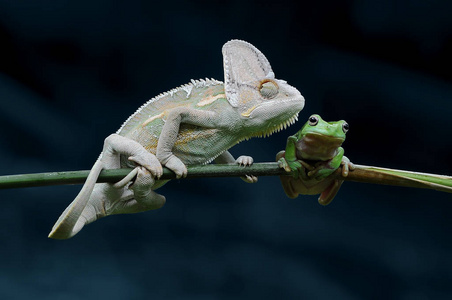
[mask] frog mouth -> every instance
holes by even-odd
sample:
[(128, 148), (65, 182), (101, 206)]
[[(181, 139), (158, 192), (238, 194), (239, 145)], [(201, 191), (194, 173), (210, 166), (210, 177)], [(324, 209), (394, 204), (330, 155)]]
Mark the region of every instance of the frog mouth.
[(316, 147), (320, 145), (324, 147), (328, 147), (337, 148), (341, 146), (345, 139), (340, 137), (333, 136), (320, 133), (308, 133), (304, 136), (303, 140), (306, 145)]
[(298, 141), (296, 146), (297, 150), (297, 156), (303, 158), (303, 159), (320, 160), (324, 161), (330, 159), (336, 155), (338, 148), (343, 144), (344, 138), (337, 137), (329, 135), (318, 133), (307, 133), (303, 138)]

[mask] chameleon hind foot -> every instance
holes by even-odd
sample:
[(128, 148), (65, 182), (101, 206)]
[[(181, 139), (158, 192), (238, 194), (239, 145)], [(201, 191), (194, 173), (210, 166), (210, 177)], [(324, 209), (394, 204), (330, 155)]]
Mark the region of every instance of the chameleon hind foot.
[(157, 193), (152, 190), (156, 182), (151, 172), (143, 167), (135, 168), (136, 177), (127, 183), (129, 187), (115, 188), (115, 185), (110, 185), (106, 193), (113, 196), (116, 192), (120, 194), (104, 200), (103, 204), (105, 208), (105, 216), (116, 214), (128, 214), (142, 212), (160, 208), (164, 205), (166, 201), (165, 197)]

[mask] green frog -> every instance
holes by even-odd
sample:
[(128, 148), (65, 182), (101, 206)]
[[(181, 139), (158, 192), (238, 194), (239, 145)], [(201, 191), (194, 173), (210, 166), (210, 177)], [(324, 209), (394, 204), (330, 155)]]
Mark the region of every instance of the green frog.
[(354, 166), (344, 154), (344, 150), (341, 146), (345, 140), (346, 134), (349, 129), (348, 123), (343, 120), (335, 122), (326, 122), (319, 115), (315, 114), (310, 116), (305, 125), (294, 135), (288, 138), (285, 151), (280, 151), (276, 157), (280, 167), (291, 173), (291, 176), (280, 176), (282, 185), (287, 196), (291, 198), (296, 198), (299, 194), (308, 195), (321, 194), (318, 200), (321, 205), (327, 205), (334, 199), (343, 181), (330, 176), (342, 165), (342, 174), (345, 178), (350, 170), (354, 170)]

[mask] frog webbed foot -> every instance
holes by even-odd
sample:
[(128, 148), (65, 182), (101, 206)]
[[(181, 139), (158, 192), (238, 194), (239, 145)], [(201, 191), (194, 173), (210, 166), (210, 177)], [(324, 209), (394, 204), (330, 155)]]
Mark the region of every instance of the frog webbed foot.
[(308, 179), (307, 171), (311, 170), (314, 168), (303, 160), (288, 161), (283, 155), (282, 150), (276, 157), (278, 164), (279, 167), (284, 169), (286, 172), (290, 172), (293, 178), (297, 179), (300, 178), (304, 179)]
[(349, 173), (350, 170), (354, 170), (355, 169), (355, 165), (345, 156), (344, 155), (341, 162), (342, 168), (342, 176), (347, 177)]
[(331, 169), (329, 161), (318, 161), (314, 163), (314, 164), (309, 170), (308, 168), (307, 177), (310, 179), (314, 179), (318, 181), (320, 181), (324, 179), (330, 175), (336, 170), (332, 168)]
[(331, 203), (331, 202), (334, 198), (338, 192), (343, 182), (342, 180), (333, 180), (329, 186), (321, 193), (318, 199), (319, 204), (325, 206)]
[(288, 167), (293, 177), (293, 178), (297, 179), (301, 177), (302, 178), (304, 178), (306, 174), (305, 169), (305, 168), (299, 159), (295, 161), (287, 161)]
[(276, 162), (278, 163), (278, 167), (284, 169), (287, 173), (291, 172), (291, 169), (286, 159), (285, 158), (285, 151), (283, 150), (279, 152), (278, 152), (276, 156)]

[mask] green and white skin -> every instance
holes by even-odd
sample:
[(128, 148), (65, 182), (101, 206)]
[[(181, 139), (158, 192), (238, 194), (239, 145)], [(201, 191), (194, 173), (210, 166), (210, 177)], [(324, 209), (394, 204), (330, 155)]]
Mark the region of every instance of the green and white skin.
[(333, 178), (332, 174), (342, 165), (342, 175), (346, 177), (350, 169), (353, 170), (354, 166), (344, 154), (344, 150), (341, 146), (345, 140), (349, 125), (343, 120), (335, 122), (326, 122), (319, 115), (313, 114), (308, 120), (302, 128), (294, 135), (288, 138), (285, 151), (279, 152), (276, 157), (280, 167), (291, 173), (291, 176), (279, 176), (286, 195), (291, 198), (296, 198), (299, 194), (308, 195), (321, 194), (318, 200), (321, 205), (328, 205), (333, 199), (337, 193), (343, 181)]
[[(93, 167), (81, 191), (61, 215), (53, 227), (48, 237), (58, 239), (67, 239), (78, 233), (85, 225), (108, 215), (134, 213), (161, 208), (167, 199), (154, 191), (168, 181), (158, 179), (163, 173), (162, 165), (175, 172), (177, 178), (186, 177), (188, 165), (200, 165), (212, 162), (236, 164), (247, 166), (253, 163), (252, 157), (242, 155), (236, 160), (227, 150), (239, 142), (254, 137), (266, 136), (287, 127), (296, 121), (298, 114), (304, 107), (304, 98), (297, 89), (276, 78), (266, 57), (251, 44), (238, 40), (231, 40), (223, 46), (224, 83), (213, 79), (195, 80), (155, 97), (147, 102), (128, 118), (118, 131), (105, 139), (103, 151)], [(115, 184), (103, 183), (95, 184), (102, 169), (115, 169), (134, 166), (134, 170), (126, 178)], [(253, 176), (248, 176), (244, 179), (248, 182), (254, 182), (258, 179)]]

